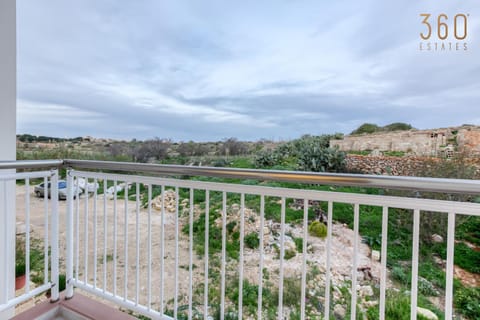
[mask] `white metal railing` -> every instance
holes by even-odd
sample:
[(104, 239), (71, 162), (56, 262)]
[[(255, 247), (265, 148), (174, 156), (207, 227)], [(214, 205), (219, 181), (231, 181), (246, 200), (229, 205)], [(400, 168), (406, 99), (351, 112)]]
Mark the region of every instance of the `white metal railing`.
[[(12, 201), (7, 194), (7, 184), (16, 184), (16, 189), (23, 189), (24, 196), (17, 197), (17, 206), (22, 205), (14, 212), (5, 211), (13, 221), (23, 220), (25, 228), (24, 233), (24, 243), (17, 238), (14, 242), (6, 241), (6, 247), (2, 248), (2, 252), (16, 252), (14, 261), (10, 261), (10, 254), (5, 254), (0, 260), (5, 266), (6, 271), (20, 263), (25, 266), (25, 288), (17, 291), (15, 296), (9, 296), (10, 291), (15, 285), (15, 280), (8, 276), (13, 273), (8, 272), (0, 276), (1, 281), (0, 290), (4, 290), (5, 297), (9, 297), (7, 301), (0, 301), (0, 312), (13, 307), (28, 300), (37, 295), (51, 289), (51, 300), (54, 301), (59, 299), (58, 280), (59, 266), (58, 239), (59, 235), (58, 228), (58, 171), (56, 170), (18, 173), (0, 173), (0, 181), (2, 193), (0, 197), (0, 203), (6, 207), (7, 202)], [(32, 273), (31, 248), (32, 250), (31, 225), (32, 215), (40, 221), (43, 235), (43, 239), (34, 239), (43, 242), (39, 244), (43, 249), (43, 281), (31, 286)], [(33, 191), (32, 181), (43, 182), (45, 186), (51, 183), (50, 196), (48, 192), (44, 192), (42, 209), (32, 208), (31, 201)], [(5, 224), (1, 227), (1, 234), (5, 236), (10, 225)]]
[[(74, 180), (80, 178), (103, 186), (124, 184), (126, 193), (120, 201), (115, 193), (111, 200), (94, 192), (91, 198), (78, 198), (70, 208), (69, 229), (74, 233), (75, 253), (67, 262), (67, 268), (74, 270), (71, 286), (75, 286), (147, 316), (156, 318), (177, 319), (179, 311), (186, 309), (188, 319), (192, 319), (196, 313), (206, 320), (213, 315), (211, 310), (219, 304), (219, 319), (224, 319), (232, 309), (240, 319), (252, 317), (251, 311), (247, 316), (243, 302), (243, 295), (245, 275), (245, 250), (244, 245), (246, 210), (245, 197), (257, 196), (260, 203), (258, 232), (260, 241), (258, 259), (258, 301), (256, 314), (258, 319), (268, 318), (268, 310), (263, 309), (262, 300), (266, 279), (264, 273), (264, 247), (265, 197), (275, 197), (280, 199), (280, 222), (278, 272), (278, 282), (272, 287), (279, 291), (275, 317), (279, 319), (288, 319), (292, 310), (284, 305), (285, 257), (286, 225), (285, 220), (287, 199), (304, 199), (303, 234), (303, 254), (301, 268), (300, 318), (305, 319), (307, 304), (306, 298), (306, 279), (309, 271), (307, 245), (309, 238), (307, 230), (309, 201), (319, 201), (328, 203), (327, 235), (326, 242), (327, 254), (324, 263), (326, 274), (323, 318), (329, 319), (332, 306), (331, 265), (334, 258), (331, 254), (333, 205), (340, 202), (353, 205), (354, 225), (353, 252), (358, 252), (360, 242), (359, 227), (362, 206), (374, 206), (382, 208), (383, 220), (381, 254), (380, 291), (380, 318), (385, 319), (387, 237), (389, 208), (399, 208), (411, 210), (413, 215), (413, 238), (411, 296), (411, 318), (416, 320), (418, 283), (420, 216), (425, 211), (448, 215), (448, 228), (446, 273), (445, 316), (449, 320), (452, 316), (453, 255), (455, 215), (480, 215), (480, 205), (473, 203), (319, 191), (182, 180), (133, 175), (112, 174), (70, 170), (69, 175), (69, 185), (74, 185)], [(218, 235), (209, 234), (211, 215), (206, 213), (204, 223), (205, 237), (202, 244), (204, 254), (195, 264), (194, 253), (193, 226), (195, 206), (194, 192), (202, 192), (204, 196), (204, 207), (199, 211), (209, 213), (212, 205), (221, 208), (218, 222), (221, 229), (221, 249), (216, 257), (209, 254), (210, 241)], [(236, 195), (240, 198), (238, 261), (227, 258), (227, 244), (228, 198)], [(358, 255), (351, 255), (351, 306), (356, 306), (358, 301), (357, 284)], [(160, 220), (152, 216), (152, 189), (161, 190), (161, 205)], [(165, 197), (169, 189), (173, 190), (175, 201), (174, 207), (166, 208)], [(189, 226), (187, 235), (180, 242), (179, 219)], [(226, 301), (230, 290), (238, 290), (238, 301)], [(148, 226), (144, 234), (140, 236), (139, 227), (144, 224)], [(356, 307), (351, 307), (350, 318), (356, 319)], [(220, 298), (208, 296), (219, 289)], [(179, 190), (188, 191), (189, 196), (181, 197)], [(173, 238), (171, 233), (165, 231), (165, 227), (174, 229)], [(179, 212), (179, 204), (183, 200), (184, 210)], [(155, 251), (160, 252), (160, 258), (153, 258)], [(202, 268), (203, 275), (193, 273)], [(217, 271), (221, 277), (219, 283), (214, 281), (218, 276)], [(184, 255), (179, 250), (179, 245), (183, 246)], [(179, 261), (180, 255), (189, 261)], [(180, 270), (181, 263), (188, 272)], [(203, 294), (194, 288), (203, 288)], [(100, 245), (98, 235), (103, 236)], [(164, 219), (173, 219), (168, 224)], [(232, 260), (237, 268), (232, 269)], [(107, 274), (114, 274), (110, 280)], [(165, 315), (168, 308), (170, 316)], [(236, 279), (234, 287), (232, 277)], [(140, 208), (143, 201), (145, 208)]]
[[(388, 226), (390, 209), (406, 209), (413, 216), (410, 302), (412, 319), (416, 319), (419, 272), (420, 218), (427, 212), (448, 216), (445, 300), (445, 320), (453, 317), (453, 275), (455, 235), (455, 220), (458, 215), (480, 216), (480, 205), (475, 203), (271, 187), (155, 177), (150, 175), (191, 175), (263, 179), (300, 182), (380, 187), (453, 193), (480, 193), (480, 183), (476, 181), (354, 175), (343, 175), (231, 169), (201, 168), (90, 161), (65, 160), (55, 164), (70, 167), (67, 171), (66, 259), (67, 299), (73, 296), (75, 286), (138, 313), (157, 319), (213, 319), (250, 318), (265, 319), (289, 319), (292, 312), (302, 319), (307, 319), (309, 310), (316, 307), (319, 313), (312, 317), (330, 318), (333, 311), (333, 296), (338, 287), (332, 269), (338, 258), (332, 254), (335, 205), (350, 204), (353, 218), (353, 239), (349, 266), (351, 275), (344, 280), (349, 286), (350, 319), (356, 319), (359, 298), (357, 270), (361, 262), (358, 255), (361, 239), (358, 231), (365, 206), (381, 208), (382, 221), (380, 267), (375, 277), (379, 279), (379, 319), (385, 319), (387, 280)], [(292, 199), (301, 199), (304, 211), (296, 223), (302, 239), (302, 250), (299, 267), (293, 280), (300, 288), (298, 309), (283, 301), (290, 293), (289, 262), (286, 256), (291, 227), (286, 218)], [(325, 254), (319, 261), (308, 250), (309, 243), (314, 241), (308, 232), (310, 201), (325, 203), (327, 231)], [(324, 269), (322, 308), (318, 308), (311, 299), (308, 280), (314, 266)], [(57, 218), (52, 215), (52, 280), (58, 277), (58, 252), (53, 252), (58, 240)], [(259, 248), (253, 249), (243, 246), (248, 232), (258, 234)], [(70, 168), (141, 172), (148, 175), (136, 175), (74, 170)], [(91, 193), (81, 194), (77, 186), (81, 178), (94, 186)], [(34, 163), (17, 163), (18, 168), (53, 166), (52, 162)], [(273, 227), (264, 229), (273, 222), (266, 215), (275, 214), (279, 223), (275, 223), (277, 236), (273, 236)], [(266, 252), (278, 244), (278, 257), (272, 260)], [(275, 306), (267, 305), (267, 293), (275, 296)], [(25, 179), (29, 172), (1, 179)], [(253, 311), (249, 295), (253, 287), (256, 304)], [(0, 168), (16, 168), (16, 163), (0, 164)], [(115, 191), (109, 197), (105, 191), (110, 188)], [(52, 209), (58, 205), (54, 204), (57, 197), (52, 197)], [(234, 239), (238, 245), (231, 251)], [(273, 238), (274, 245), (267, 247)], [(276, 206), (271, 208), (273, 198)], [(59, 294), (52, 292), (52, 298)]]

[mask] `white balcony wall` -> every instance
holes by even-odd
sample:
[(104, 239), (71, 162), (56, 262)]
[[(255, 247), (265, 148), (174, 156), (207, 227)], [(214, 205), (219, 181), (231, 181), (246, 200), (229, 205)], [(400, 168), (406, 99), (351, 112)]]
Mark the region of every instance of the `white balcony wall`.
[[(15, 160), (16, 156), (16, 0), (1, 0), (0, 3), (0, 160)], [(14, 296), (14, 283), (9, 283), (7, 288), (6, 283), (7, 276), (14, 277), (14, 246), (6, 246), (15, 242), (15, 185), (13, 181), (0, 185), (0, 195), (6, 195), (0, 201), (0, 225), (3, 230), (0, 233), (0, 257), (9, 257), (9, 262), (6, 266), (3, 260), (0, 264), (0, 303), (4, 302), (10, 297)], [(13, 315), (14, 309), (0, 313), (0, 319), (7, 319)]]

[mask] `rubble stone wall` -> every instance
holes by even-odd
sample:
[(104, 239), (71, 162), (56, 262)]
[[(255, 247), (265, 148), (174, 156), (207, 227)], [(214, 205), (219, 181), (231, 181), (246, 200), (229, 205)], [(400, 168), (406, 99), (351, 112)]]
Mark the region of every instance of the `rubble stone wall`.
[(329, 145), (338, 147), (342, 151), (370, 151), (377, 150), (382, 152), (389, 151), (398, 151), (417, 156), (441, 156), (447, 146), (458, 151), (480, 154), (480, 127), (472, 126), (457, 127), (427, 130), (416, 130), (389, 132), (381, 132), (370, 134), (347, 136), (340, 140), (331, 140)]
[(417, 157), (398, 157), (376, 156), (347, 155), (346, 160), (347, 170), (351, 172), (355, 172), (367, 174), (387, 175), (400, 176), (414, 176), (420, 169), (424, 167), (426, 161), (431, 161), (435, 158)]
[(464, 151), (472, 153), (480, 153), (480, 130), (459, 129), (457, 137), (457, 141), (458, 147), (460, 151)]
[[(373, 156), (353, 155), (349, 153), (346, 157), (346, 163), (347, 171), (357, 173), (382, 175), (403, 176), (414, 176), (419, 174), (425, 167), (437, 161), (443, 161), (443, 159), (431, 157), (417, 157), (413, 156), (409, 157)], [(471, 157), (463, 160), (466, 166), (474, 166), (476, 175), (480, 177), (480, 157)]]

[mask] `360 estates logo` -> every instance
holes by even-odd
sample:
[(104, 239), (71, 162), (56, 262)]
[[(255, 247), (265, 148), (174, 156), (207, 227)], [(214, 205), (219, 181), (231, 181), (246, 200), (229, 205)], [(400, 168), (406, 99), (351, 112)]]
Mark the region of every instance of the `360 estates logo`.
[(466, 13), (458, 13), (454, 15), (448, 15), (444, 13), (436, 15), (428, 13), (421, 13), (420, 15), (422, 29), (419, 35), (420, 39), (419, 46), (419, 51), (430, 52), (463, 52), (468, 51), (469, 47), (468, 38), (468, 31), (470, 14)]

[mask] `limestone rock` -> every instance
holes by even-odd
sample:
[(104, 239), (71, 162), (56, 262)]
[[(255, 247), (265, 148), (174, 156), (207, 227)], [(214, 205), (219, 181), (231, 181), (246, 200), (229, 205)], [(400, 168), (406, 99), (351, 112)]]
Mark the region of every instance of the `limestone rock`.
[(281, 224), (279, 223), (272, 223), (271, 228), (272, 233), (276, 234), (280, 234), (281, 230)]
[(438, 320), (438, 318), (436, 314), (435, 314), (431, 311), (427, 309), (419, 307), (417, 307), (417, 316), (419, 315), (424, 317), (425, 318), (429, 320)]
[(364, 286), (361, 286), (359, 290), (359, 295), (362, 297), (370, 297), (374, 295), (374, 293), (372, 287), (368, 285)]
[(312, 252), (325, 252), (325, 245), (324, 243), (316, 242), (312, 244), (311, 243)]
[(436, 255), (433, 256), (433, 261), (439, 266), (444, 267), (445, 265), (445, 261), (440, 257)]
[(373, 261), (380, 261), (381, 255), (380, 256), (380, 251), (376, 250), (372, 250), (371, 255)]
[(337, 319), (345, 319), (346, 315), (346, 311), (345, 307), (339, 304), (336, 304), (334, 307), (334, 315), (336, 318)]
[(296, 245), (292, 238), (288, 236), (285, 236), (284, 241), (284, 245), (285, 251), (288, 250), (296, 252)]
[(444, 241), (443, 237), (437, 234), (433, 234), (431, 237), (432, 242), (437, 243), (443, 243)]
[(157, 197), (152, 200), (152, 206), (155, 210), (160, 211), (161, 211), (163, 206), (164, 206), (166, 212), (172, 213), (176, 211), (176, 195), (175, 191), (171, 190), (167, 190), (165, 191), (164, 200), (165, 204), (162, 204), (162, 195), (157, 196)]
[(16, 235), (22, 235), (26, 233), (26, 226), (25, 224), (21, 222), (17, 222), (16, 225)]
[(367, 309), (377, 306), (380, 303), (376, 300), (372, 300), (368, 301), (365, 301), (361, 304)]

